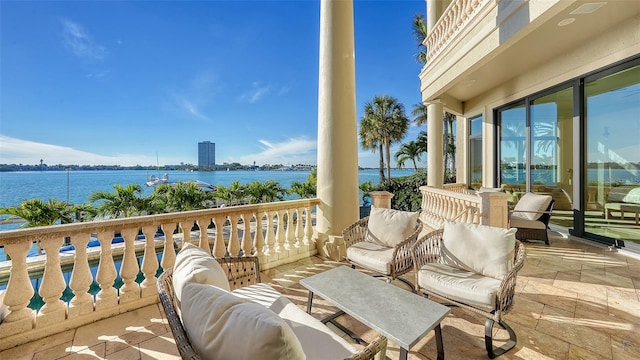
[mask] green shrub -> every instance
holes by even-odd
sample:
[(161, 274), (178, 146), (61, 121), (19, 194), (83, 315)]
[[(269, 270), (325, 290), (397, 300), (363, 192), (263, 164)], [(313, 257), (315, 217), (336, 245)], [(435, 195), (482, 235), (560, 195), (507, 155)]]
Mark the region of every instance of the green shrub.
[(408, 176), (390, 179), (383, 184), (379, 184), (377, 190), (391, 192), (394, 196), (391, 201), (391, 207), (394, 209), (406, 211), (420, 211), (422, 200), (422, 195), (419, 189), (419, 187), (427, 184), (427, 180), (426, 171), (419, 171), (412, 175)]

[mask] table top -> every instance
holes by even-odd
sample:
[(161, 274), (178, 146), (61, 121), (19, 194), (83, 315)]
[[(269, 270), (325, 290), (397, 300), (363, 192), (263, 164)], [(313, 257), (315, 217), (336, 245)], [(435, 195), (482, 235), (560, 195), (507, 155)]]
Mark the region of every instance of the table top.
[(300, 283), (315, 294), (320, 296), (362, 323), (382, 334), (405, 349), (409, 349), (430, 331), (434, 329), (450, 311), (449, 308), (377, 278), (370, 276), (346, 266), (341, 266), (301, 280)]

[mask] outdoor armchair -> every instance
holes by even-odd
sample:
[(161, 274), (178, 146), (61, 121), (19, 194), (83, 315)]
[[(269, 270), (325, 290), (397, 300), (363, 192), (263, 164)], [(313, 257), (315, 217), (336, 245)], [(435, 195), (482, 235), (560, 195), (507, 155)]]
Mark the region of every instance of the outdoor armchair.
[[(456, 306), (485, 316), (485, 347), (489, 357), (493, 358), (506, 352), (516, 345), (517, 337), (513, 329), (504, 322), (503, 316), (513, 308), (517, 273), (523, 267), (525, 256), (525, 248), (515, 237), (515, 229), (506, 229), (474, 224), (446, 222), (443, 229), (436, 230), (419, 238), (411, 249), (414, 264), (416, 292), (421, 295), (431, 296), (443, 300), (446, 304)], [(509, 333), (509, 339), (503, 346), (493, 349), (493, 328), (495, 322)]]
[(517, 228), (516, 238), (519, 240), (539, 240), (544, 241), (546, 245), (549, 245), (549, 240), (547, 232), (549, 222), (555, 202), (551, 195), (542, 195), (528, 192), (524, 195), (516, 204), (514, 209), (510, 212), (509, 221), (509, 226), (513, 228)]
[(358, 266), (373, 272), (375, 276), (386, 277), (388, 282), (396, 279), (408, 285), (413, 292), (415, 286), (409, 281), (400, 276), (412, 270), (412, 260), (410, 252), (410, 248), (416, 240), (423, 227), (423, 223), (419, 219), (419, 213), (372, 207), (370, 216), (359, 220), (345, 229), (342, 233), (346, 250), (346, 260), (350, 262), (353, 269)]

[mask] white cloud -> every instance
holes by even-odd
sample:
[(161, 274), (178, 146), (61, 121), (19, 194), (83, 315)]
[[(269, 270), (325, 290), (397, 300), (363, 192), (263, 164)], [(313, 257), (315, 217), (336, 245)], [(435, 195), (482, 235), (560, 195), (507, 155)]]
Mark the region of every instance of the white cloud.
[(75, 55), (81, 59), (94, 61), (102, 61), (106, 59), (109, 53), (107, 48), (95, 42), (92, 37), (80, 24), (67, 20), (61, 20), (63, 28), (63, 44)]
[(257, 82), (252, 83), (251, 89), (243, 93), (240, 97), (240, 101), (247, 102), (253, 104), (257, 102), (270, 92), (270, 86), (261, 86), (259, 82), (255, 81)]
[(192, 78), (187, 86), (180, 90), (172, 94), (175, 102), (178, 107), (194, 117), (207, 121), (211, 120), (210, 116), (205, 114), (205, 109), (218, 90), (216, 75), (210, 71), (205, 71)]
[[(41, 159), (48, 165), (55, 165), (59, 164), (68, 165), (119, 165), (126, 166), (141, 165), (145, 166), (156, 165), (157, 162), (155, 157), (142, 155), (132, 154), (102, 155), (74, 149), (73, 148), (36, 142), (14, 138), (6, 136), (0, 134), (0, 164), (27, 164), (32, 165), (39, 164)], [(166, 164), (176, 164), (180, 162), (169, 162)]]
[(309, 164), (315, 164), (317, 160), (316, 156), (317, 144), (316, 140), (311, 140), (304, 137), (292, 138), (284, 142), (274, 143), (262, 139), (258, 141), (262, 146), (263, 150), (257, 153), (241, 156), (235, 159), (231, 159), (230, 162), (238, 162), (242, 164), (253, 164), (253, 162), (260, 165), (265, 164), (296, 164), (300, 163)]

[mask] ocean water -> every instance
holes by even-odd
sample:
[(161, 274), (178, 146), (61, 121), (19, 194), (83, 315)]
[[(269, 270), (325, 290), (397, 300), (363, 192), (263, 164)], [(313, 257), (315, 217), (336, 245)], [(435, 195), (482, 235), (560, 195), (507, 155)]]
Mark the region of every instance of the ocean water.
[[(96, 191), (103, 191), (112, 192), (115, 184), (140, 184), (143, 188), (143, 195), (150, 195), (154, 188), (143, 185), (151, 175), (161, 176), (167, 172), (170, 181), (178, 181), (199, 180), (214, 185), (220, 185), (229, 186), (234, 180), (238, 180), (241, 184), (246, 184), (256, 181), (264, 182), (268, 180), (278, 181), (284, 188), (289, 188), (294, 181), (305, 182), (310, 171), (223, 171), (201, 172), (171, 171), (156, 173), (143, 170), (102, 170), (98, 171), (67, 171), (17, 172), (0, 172), (0, 207), (11, 207), (16, 206), (28, 199), (39, 198), (45, 201), (49, 199), (56, 199), (74, 204), (86, 203), (90, 194)], [(359, 183), (366, 181), (379, 182), (379, 169), (366, 169), (359, 172)], [(391, 169), (392, 178), (414, 174), (414, 169)], [(7, 230), (6, 225), (1, 225), (0, 230)]]

